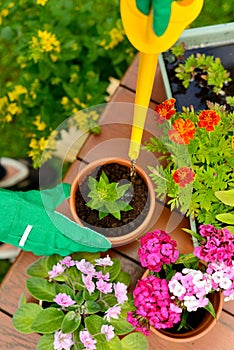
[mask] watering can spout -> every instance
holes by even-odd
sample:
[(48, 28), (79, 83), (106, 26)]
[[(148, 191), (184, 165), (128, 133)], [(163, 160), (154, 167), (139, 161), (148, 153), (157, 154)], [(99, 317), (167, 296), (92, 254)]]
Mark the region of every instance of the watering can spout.
[[(155, 75), (157, 66), (158, 55), (173, 46), (180, 36), (185, 28), (196, 19), (202, 8), (204, 0), (190, 0), (172, 1), (171, 5), (171, 12), (168, 24), (163, 34), (159, 36), (155, 34), (153, 27), (153, 17), (151, 8), (148, 15), (142, 13), (136, 6), (136, 0), (120, 0), (120, 6), (121, 16), (126, 35), (131, 43), (140, 53), (140, 57), (137, 80), (132, 132), (130, 142), (129, 155), (130, 159), (135, 160), (138, 158), (139, 154), (144, 125), (151, 95)], [(161, 8), (166, 5), (161, 1), (157, 1), (145, 0)], [(145, 108), (138, 108), (140, 106)]]

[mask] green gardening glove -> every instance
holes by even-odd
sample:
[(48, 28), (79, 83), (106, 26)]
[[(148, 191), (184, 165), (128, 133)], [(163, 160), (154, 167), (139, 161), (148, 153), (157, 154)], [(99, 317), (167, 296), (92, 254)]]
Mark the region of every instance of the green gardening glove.
[(82, 227), (63, 215), (55, 211), (55, 210), (64, 200), (70, 196), (70, 184), (60, 184), (54, 188), (40, 191), (34, 190), (26, 192), (19, 192), (0, 189), (0, 241), (14, 245), (26, 251), (30, 251), (37, 255), (47, 255), (58, 254), (65, 256), (77, 251), (88, 252), (92, 252), (105, 251), (112, 247), (109, 240), (102, 235), (88, 228)]
[(171, 12), (171, 5), (173, 1), (174, 0), (136, 0), (136, 5), (139, 11), (145, 15), (149, 15), (151, 7), (153, 8), (153, 27), (154, 33), (158, 36), (162, 36), (166, 30), (168, 26), (170, 18)]

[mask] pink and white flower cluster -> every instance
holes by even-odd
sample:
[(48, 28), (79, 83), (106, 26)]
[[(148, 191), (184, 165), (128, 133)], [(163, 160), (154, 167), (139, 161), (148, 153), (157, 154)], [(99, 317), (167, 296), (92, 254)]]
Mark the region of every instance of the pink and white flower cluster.
[[(80, 290), (87, 290), (91, 296), (98, 291), (99, 295), (99, 300), (103, 302), (103, 296), (110, 295), (115, 298), (116, 304), (108, 307), (108, 305), (105, 301), (106, 307), (103, 314), (104, 325), (103, 323), (99, 333), (92, 336), (85, 327), (79, 334), (80, 340), (83, 345), (85, 350), (95, 350), (97, 341), (94, 336), (100, 334), (105, 335), (106, 341), (110, 341), (115, 336), (114, 328), (110, 323), (112, 319), (118, 319), (121, 312), (121, 306), (128, 300), (127, 291), (127, 285), (121, 282), (112, 282), (110, 278), (110, 273), (106, 269), (107, 266), (112, 266), (113, 262), (109, 256), (102, 258), (96, 259), (94, 263), (89, 262), (84, 259), (77, 261), (68, 256), (58, 262), (48, 273), (50, 281), (51, 281), (59, 276), (67, 274), (68, 280), (69, 280), (69, 274), (67, 273), (70, 268), (76, 268), (80, 273), (81, 277), (80, 282)], [(69, 311), (71, 307), (85, 317), (87, 317), (87, 310), (85, 306), (85, 301), (82, 301), (82, 305), (78, 304), (75, 296), (60, 292), (55, 297), (53, 301), (65, 311)], [(72, 334), (63, 334), (61, 329), (54, 334), (54, 348), (57, 350), (69, 350), (74, 343)], [(70, 281), (70, 285), (74, 285), (73, 290), (77, 289), (77, 281)]]
[(222, 291), (225, 297), (224, 301), (234, 300), (234, 236), (226, 229), (219, 230), (211, 225), (200, 225), (200, 235), (199, 246), (194, 248), (194, 252), (190, 254), (189, 258), (186, 263), (186, 256), (180, 255), (175, 243), (165, 231), (159, 230), (147, 233), (140, 241), (140, 247), (138, 252), (142, 266), (148, 269), (148, 276), (138, 281), (133, 293), (134, 299), (135, 310), (128, 313), (128, 321), (138, 330), (148, 336), (150, 325), (157, 329), (167, 328), (171, 328), (180, 322), (184, 313), (195, 311), (200, 308), (208, 307), (209, 301), (208, 294), (217, 291)]
[(184, 305), (188, 312), (195, 311), (199, 308), (202, 308), (208, 305), (209, 300), (207, 296), (212, 290), (212, 284), (211, 279), (209, 275), (205, 273), (203, 273), (199, 270), (184, 268), (182, 272), (177, 272), (171, 279), (168, 284), (171, 294), (178, 300), (178, 304), (183, 308)]

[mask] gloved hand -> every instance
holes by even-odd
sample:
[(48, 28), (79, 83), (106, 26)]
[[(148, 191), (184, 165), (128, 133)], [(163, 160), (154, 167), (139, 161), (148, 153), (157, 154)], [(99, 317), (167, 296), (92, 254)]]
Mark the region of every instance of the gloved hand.
[(82, 227), (54, 210), (62, 203), (62, 201), (70, 196), (70, 185), (62, 183), (54, 188), (41, 191), (34, 190), (26, 192), (11, 191), (0, 189), (0, 241), (14, 245), (26, 251), (30, 251), (37, 255), (47, 255), (58, 254), (65, 256), (77, 251), (91, 252), (105, 251), (112, 247), (109, 240), (102, 235), (88, 228)]
[(149, 15), (151, 7), (153, 8), (153, 27), (154, 33), (158, 36), (162, 36), (166, 30), (168, 26), (170, 18), (171, 12), (171, 5), (173, 1), (174, 0), (136, 0), (136, 5), (140, 12), (144, 14), (145, 15)]

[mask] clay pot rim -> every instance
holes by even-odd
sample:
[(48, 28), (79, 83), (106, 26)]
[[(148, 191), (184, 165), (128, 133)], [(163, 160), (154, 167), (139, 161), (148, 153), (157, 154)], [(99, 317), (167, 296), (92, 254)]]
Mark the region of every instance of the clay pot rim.
[[(146, 184), (148, 189), (149, 199), (149, 210), (143, 222), (133, 231), (129, 233), (122, 236), (116, 237), (105, 237), (111, 241), (113, 247), (124, 245), (129, 243), (142, 236), (142, 231), (145, 233), (148, 228), (149, 222), (153, 215), (155, 208), (155, 193), (153, 185), (149, 177), (146, 173), (143, 168), (136, 164), (136, 169), (138, 173), (144, 180)], [(74, 220), (82, 226), (84, 226), (80, 220), (76, 212), (75, 205), (75, 193), (78, 186), (79, 181), (86, 177), (86, 173), (90, 173), (95, 168), (104, 164), (115, 163), (119, 163), (128, 167), (130, 167), (131, 163), (129, 159), (119, 158), (114, 157), (114, 158), (109, 157), (107, 158), (102, 158), (94, 161), (88, 164), (80, 171), (72, 182), (70, 198), (70, 207)]]

